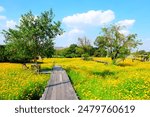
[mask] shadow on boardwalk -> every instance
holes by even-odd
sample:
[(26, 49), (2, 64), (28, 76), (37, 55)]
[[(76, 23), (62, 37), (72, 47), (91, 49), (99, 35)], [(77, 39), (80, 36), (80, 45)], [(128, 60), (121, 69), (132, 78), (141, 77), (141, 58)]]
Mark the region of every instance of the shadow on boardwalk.
[(69, 78), (68, 75), (67, 75), (65, 70), (64, 70), (59, 66), (54, 66), (52, 71), (51, 72), (51, 77), (49, 81), (47, 86), (46, 87), (44, 92), (41, 98), (41, 100), (78, 100), (78, 98), (71, 83)]

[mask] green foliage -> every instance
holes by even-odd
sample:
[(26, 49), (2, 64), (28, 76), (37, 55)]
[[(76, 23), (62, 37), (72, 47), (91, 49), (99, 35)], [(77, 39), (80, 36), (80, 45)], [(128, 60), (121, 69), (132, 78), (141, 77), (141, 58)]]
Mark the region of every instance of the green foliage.
[(53, 57), (55, 58), (59, 58), (64, 57), (63, 53), (64, 49), (56, 49), (54, 54)]
[(52, 11), (53, 10), (42, 12), (40, 16), (34, 16), (31, 11), (21, 16), (20, 23), (15, 29), (9, 29), (8, 31), (4, 30), (3, 30), (2, 34), (3, 33), (6, 39), (6, 47), (8, 52), (10, 56), (10, 60), (21, 62), (28, 61), (34, 58), (36, 61), (36, 57), (38, 56), (45, 57), (52, 57), (52, 56), (54, 53), (54, 45), (53, 40), (57, 35), (61, 35), (63, 31), (62, 31), (61, 27), (60, 29), (61, 24), (58, 20), (58, 22), (53, 22), (54, 15)]
[(83, 53), (82, 54), (88, 53), (89, 55), (93, 55), (94, 51), (93, 52), (93, 48), (90, 43), (89, 39), (88, 39), (85, 37), (81, 38), (78, 38), (78, 41), (79, 45), (78, 45), (81, 49), (82, 47)]
[(147, 52), (144, 50), (140, 50), (134, 53), (138, 56), (139, 55), (149, 55), (149, 52)]
[(18, 97), (18, 99), (23, 100), (39, 100), (42, 95), (44, 91), (44, 88), (42, 83), (38, 82), (33, 82), (35, 83), (32, 82), (31, 81), (27, 87), (22, 87), (24, 88), (20, 89), (19, 95), (20, 94)]
[(5, 45), (0, 45), (0, 62), (6, 62), (7, 60), (7, 53), (5, 47)]
[(68, 58), (72, 58), (77, 57), (76, 53), (76, 49), (77, 45), (75, 44), (71, 44), (69, 47), (69, 49), (68, 47), (64, 53), (64, 56)]
[(92, 60), (92, 59), (89, 55), (88, 53), (84, 53), (86, 54), (82, 54), (82, 59), (85, 60)]
[(81, 56), (84, 52), (84, 50), (82, 48), (75, 44), (71, 44), (68, 48), (65, 48), (60, 50), (56, 50), (55, 54), (56, 54), (57, 57), (63, 57), (70, 58), (81, 57)]
[(102, 35), (97, 37), (95, 43), (96, 47), (97, 45), (98, 47), (101, 51), (99, 51), (103, 53), (107, 52), (107, 56), (111, 57), (111, 58), (113, 62), (113, 64), (115, 64), (117, 59), (119, 58), (124, 59), (129, 55), (130, 55), (131, 50), (132, 48), (136, 48), (137, 46), (141, 44), (139, 40), (136, 39), (137, 35), (135, 34), (131, 34), (127, 35), (127, 36), (121, 33), (120, 32), (120, 31), (123, 27), (115, 25), (113, 25), (111, 26), (102, 28)]
[(84, 50), (80, 47), (76, 47), (76, 53), (78, 57), (82, 57), (81, 56), (84, 52)]
[(76, 53), (76, 49), (77, 45), (73, 44), (71, 45), (70, 46), (70, 47), (63, 49), (62, 54), (64, 57), (68, 58), (72, 58), (77, 57)]
[(107, 53), (105, 49), (103, 48), (97, 48), (94, 53), (94, 56), (97, 57), (106, 57), (107, 55)]
[(133, 60), (136, 60), (134, 59), (139, 60), (143, 62), (148, 61), (149, 61), (150, 57), (150, 52), (146, 52), (145, 50), (142, 50), (132, 53), (133, 57)]

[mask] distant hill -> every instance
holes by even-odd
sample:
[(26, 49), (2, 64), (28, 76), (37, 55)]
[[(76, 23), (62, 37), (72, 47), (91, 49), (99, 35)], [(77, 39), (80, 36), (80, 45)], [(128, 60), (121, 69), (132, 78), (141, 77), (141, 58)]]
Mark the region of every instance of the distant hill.
[(54, 49), (59, 50), (66, 48), (64, 47), (54, 47)]

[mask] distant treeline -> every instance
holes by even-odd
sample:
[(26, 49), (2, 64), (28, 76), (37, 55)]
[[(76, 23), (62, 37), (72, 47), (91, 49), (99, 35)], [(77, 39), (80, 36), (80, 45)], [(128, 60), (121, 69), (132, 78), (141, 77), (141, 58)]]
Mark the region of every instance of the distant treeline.
[[(85, 55), (85, 54), (90, 56), (97, 57), (107, 57), (107, 51), (106, 51), (102, 48), (94, 47), (90, 45), (85, 48), (87, 49), (85, 49), (82, 47), (76, 44), (71, 44), (69, 47), (58, 49), (55, 50), (55, 54), (54, 57), (61, 57), (70, 58), (81, 57)], [(150, 52), (143, 50), (138, 50), (140, 51), (132, 52), (131, 55), (133, 55), (135, 57), (146, 56), (150, 56)]]
[(148, 61), (150, 60), (150, 52), (146, 52), (145, 50), (139, 50), (139, 51), (132, 53), (133, 57), (133, 60), (139, 60), (143, 62)]
[(108, 52), (99, 49), (99, 48), (91, 46), (92, 45), (87, 45), (83, 47), (84, 46), (80, 46), (76, 44), (71, 44), (69, 47), (58, 49), (55, 50), (55, 54), (54, 57), (60, 57), (71, 58), (80, 57), (87, 56), (102, 57), (106, 57), (107, 53)]
[[(66, 58), (84, 57), (90, 57), (88, 56), (99, 57), (105, 57), (107, 56), (107, 52), (103, 50), (103, 47), (102, 49), (88, 45), (84, 47), (80, 46), (76, 44), (71, 44), (70, 46), (66, 48), (56, 49), (55, 50), (55, 55), (54, 53), (53, 57)], [(12, 58), (11, 59), (10, 54), (14, 54), (12, 53), (8, 53), (6, 49), (6, 45), (0, 45), (0, 62), (18, 62), (17, 59)], [(146, 52), (145, 50), (141, 50), (137, 51), (133, 53), (130, 53), (136, 58), (137, 56), (137, 58), (145, 56), (150, 56), (150, 52)], [(29, 62), (28, 60), (27, 62)]]

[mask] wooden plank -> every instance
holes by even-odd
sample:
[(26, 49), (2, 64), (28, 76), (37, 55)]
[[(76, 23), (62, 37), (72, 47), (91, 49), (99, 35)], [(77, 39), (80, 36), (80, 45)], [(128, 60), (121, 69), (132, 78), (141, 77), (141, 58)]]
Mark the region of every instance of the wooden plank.
[(68, 83), (66, 84), (65, 89), (65, 93), (69, 99), (73, 99), (72, 98), (76, 97), (76, 95), (72, 86), (69, 79), (68, 74), (67, 76), (66, 71), (63, 71), (63, 79), (64, 77), (66, 81), (70, 83)]
[(46, 70), (48, 71), (44, 70), (39, 72), (41, 74), (48, 74), (53, 73), (49, 70), (50, 71)]
[(55, 66), (52, 71), (51, 78), (49, 81), (47, 86), (45, 90), (43, 95), (42, 96), (41, 100), (78, 100), (77, 96), (72, 85), (68, 76), (65, 70), (64, 70), (60, 67), (59, 66)]
[(48, 98), (46, 97), (51, 97), (52, 92), (53, 88), (54, 87), (49, 88), (51, 82), (52, 83), (53, 83), (55, 79), (52, 77), (54, 77), (54, 73), (52, 71), (51, 78), (48, 82), (48, 85), (47, 85), (43, 94), (41, 98), (41, 100), (46, 100)]

